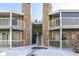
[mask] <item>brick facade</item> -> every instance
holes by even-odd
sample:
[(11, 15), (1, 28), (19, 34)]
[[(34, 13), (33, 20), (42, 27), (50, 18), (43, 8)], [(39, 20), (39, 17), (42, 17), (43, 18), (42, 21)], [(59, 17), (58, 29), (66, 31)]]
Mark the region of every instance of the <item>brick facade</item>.
[(49, 13), (52, 12), (52, 5), (49, 3), (44, 3), (43, 6), (43, 28), (42, 26), (43, 30), (43, 45), (48, 46), (49, 34), (49, 29), (48, 31), (49, 23)]
[(23, 20), (25, 23), (25, 29), (23, 31), (23, 39), (25, 40), (25, 44), (28, 45), (30, 44), (31, 36), (31, 11), (30, 4), (28, 3), (23, 3), (22, 6), (22, 11), (24, 14)]

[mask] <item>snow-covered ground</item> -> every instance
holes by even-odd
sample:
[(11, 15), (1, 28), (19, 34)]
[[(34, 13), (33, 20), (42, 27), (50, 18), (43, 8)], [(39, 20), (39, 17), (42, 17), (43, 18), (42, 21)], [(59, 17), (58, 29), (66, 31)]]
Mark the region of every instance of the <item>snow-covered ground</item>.
[(31, 47), (33, 46), (25, 46), (21, 47), (11, 48), (1, 52), (0, 55), (1, 56), (24, 56), (28, 55), (31, 51), (32, 50)]
[(46, 49), (38, 50), (34, 53), (39, 56), (79, 56), (79, 54), (75, 53), (72, 51), (67, 49), (61, 50), (58, 48), (48, 48), (50, 49)]
[[(79, 54), (75, 53), (71, 50), (67, 49), (60, 50), (59, 48), (49, 47), (47, 48), (49, 49), (38, 49), (33, 52), (35, 54), (33, 55), (40, 56), (79, 56)], [(3, 50), (5, 51), (0, 52), (0, 56), (28, 56), (32, 51), (32, 47), (36, 46), (34, 45), (29, 45), (31, 46), (26, 46), (14, 48)]]

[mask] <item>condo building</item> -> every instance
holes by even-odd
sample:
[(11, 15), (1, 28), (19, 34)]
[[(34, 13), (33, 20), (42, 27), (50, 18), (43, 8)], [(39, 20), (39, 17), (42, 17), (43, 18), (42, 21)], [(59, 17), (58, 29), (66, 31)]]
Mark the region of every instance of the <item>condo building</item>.
[(16, 11), (0, 11), (0, 47), (10, 47), (21, 46), (23, 42), (22, 37), (22, 31), (24, 28), (24, 23), (23, 19), (22, 19), (24, 14), (15, 12)]
[(71, 10), (61, 9), (57, 11), (53, 11), (52, 13), (52, 5), (49, 3), (44, 3), (43, 6), (43, 12), (42, 21), (40, 22), (32, 22), (31, 19), (32, 21), (31, 12), (31, 7), (30, 3), (22, 3), (22, 10), (21, 14), (19, 11), (19, 13), (11, 10), (9, 11), (0, 11), (0, 47), (11, 47), (9, 48), (21, 46), (31, 45), (33, 44), (46, 46), (59, 47), (60, 49), (67, 48), (71, 48), (71, 43), (73, 40), (71, 39), (78, 39), (79, 37), (79, 10)]
[(12, 10), (8, 11), (0, 11), (0, 47), (10, 47), (10, 48), (14, 47), (23, 46), (31, 44), (30, 39), (31, 39), (30, 35), (31, 37), (31, 10), (30, 12), (31, 8), (30, 10), (30, 4), (28, 3), (23, 3), (22, 6), (22, 12), (20, 13), (19, 11), (19, 13)]
[(60, 49), (64, 48), (68, 48), (72, 47), (70, 46), (72, 41), (74, 40), (72, 39), (79, 39), (79, 10), (68, 10), (64, 9), (66, 10), (61, 9), (61, 10), (56, 11), (49, 14), (50, 17), (49, 22), (50, 20), (49, 25), (49, 30), (51, 34), (50, 36), (49, 45), (56, 47), (60, 47)]

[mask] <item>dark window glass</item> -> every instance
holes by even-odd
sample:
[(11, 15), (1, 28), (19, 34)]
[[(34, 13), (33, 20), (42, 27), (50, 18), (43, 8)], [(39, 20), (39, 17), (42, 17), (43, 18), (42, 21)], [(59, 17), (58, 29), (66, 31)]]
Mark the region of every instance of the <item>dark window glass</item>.
[(63, 12), (62, 15), (64, 17), (79, 17), (79, 12)]
[(62, 34), (62, 40), (67, 40), (67, 34)]
[(17, 20), (12, 20), (12, 25), (16, 26), (17, 24)]

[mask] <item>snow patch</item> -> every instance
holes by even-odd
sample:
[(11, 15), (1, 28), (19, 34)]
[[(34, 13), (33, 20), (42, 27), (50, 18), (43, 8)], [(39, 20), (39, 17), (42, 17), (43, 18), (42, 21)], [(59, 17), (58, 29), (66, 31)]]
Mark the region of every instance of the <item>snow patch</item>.
[(49, 49), (37, 50), (35, 53), (36, 55), (41, 56), (79, 56), (79, 54), (72, 52), (74, 51), (69, 50), (65, 49), (67, 50), (63, 49), (65, 50), (61, 50), (58, 48), (47, 48)]
[[(39, 56), (79, 56), (79, 54), (73, 52), (72, 50), (66, 49), (61, 50), (58, 48), (50, 47), (46, 47), (49, 49), (35, 49), (35, 51), (33, 53), (34, 55)], [(28, 54), (32, 52), (33, 51), (32, 47), (37, 47), (34, 45), (29, 45), (31, 46), (26, 46), (14, 48), (9, 49), (1, 52), (0, 55), (1, 56), (30, 56)], [(41, 47), (40, 45), (39, 47)]]

